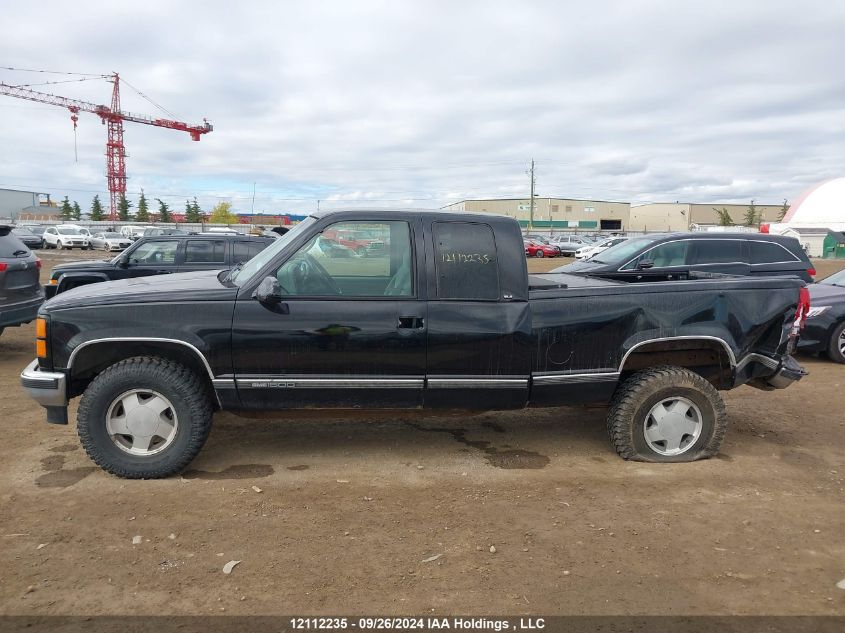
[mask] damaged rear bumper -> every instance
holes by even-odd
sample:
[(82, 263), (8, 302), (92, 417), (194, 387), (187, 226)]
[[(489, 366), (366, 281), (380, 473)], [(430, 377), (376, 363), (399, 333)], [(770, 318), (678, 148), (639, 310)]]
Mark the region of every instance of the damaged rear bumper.
[(763, 390), (783, 389), (800, 380), (809, 373), (791, 356), (783, 356), (779, 358), (774, 358), (760, 354), (752, 353), (745, 357), (736, 369), (736, 376), (735, 387), (744, 384)]

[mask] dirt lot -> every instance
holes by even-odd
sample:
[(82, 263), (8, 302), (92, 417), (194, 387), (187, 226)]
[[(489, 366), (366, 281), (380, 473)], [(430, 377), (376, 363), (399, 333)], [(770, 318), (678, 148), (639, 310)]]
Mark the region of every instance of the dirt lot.
[[(10, 328), (0, 338), (0, 416), (4, 430), (0, 453), (0, 614), (318, 614), (322, 613), (615, 614), (845, 614), (845, 591), (835, 588), (845, 572), (845, 366), (804, 357), (811, 376), (786, 391), (765, 393), (746, 387), (727, 394), (730, 428), (720, 457), (705, 462), (663, 466), (626, 463), (614, 454), (605, 435), (602, 409), (569, 409), (418, 419), (397, 415), (381, 419), (249, 420), (219, 413), (207, 447), (184, 476), (162, 481), (123, 481), (94, 468), (78, 445), (74, 426), (47, 426), (41, 409), (19, 389), (18, 372), (33, 356), (34, 327)], [(84, 253), (46, 253), (44, 272), (61, 259), (84, 257)], [(548, 270), (561, 261), (531, 261), (532, 270)], [(229, 560), (241, 560), (230, 576), (221, 572)], [(820, 278), (833, 270), (820, 261)]]

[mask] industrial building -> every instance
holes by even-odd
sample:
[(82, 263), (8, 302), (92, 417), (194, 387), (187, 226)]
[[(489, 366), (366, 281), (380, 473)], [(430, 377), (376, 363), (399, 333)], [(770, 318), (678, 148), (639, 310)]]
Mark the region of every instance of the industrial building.
[(631, 211), (631, 203), (606, 201), (542, 197), (535, 197), (532, 221), (530, 198), (464, 200), (446, 206), (442, 209), (458, 212), (488, 213), (508, 216), (517, 220), (521, 226), (542, 229), (611, 230), (627, 230)]
[(44, 219), (54, 218), (58, 213), (58, 209), (50, 199), (50, 194), (37, 192), (7, 189), (0, 189), (0, 219), (14, 222), (19, 219), (43, 219), (39, 216), (45, 216)]
[[(697, 226), (712, 226), (721, 224), (718, 210), (726, 209), (734, 225), (743, 225), (750, 204), (700, 203), (651, 203), (633, 206), (630, 211), (629, 231), (686, 231)], [(777, 222), (782, 212), (782, 205), (755, 205), (755, 210), (759, 215), (759, 222)]]

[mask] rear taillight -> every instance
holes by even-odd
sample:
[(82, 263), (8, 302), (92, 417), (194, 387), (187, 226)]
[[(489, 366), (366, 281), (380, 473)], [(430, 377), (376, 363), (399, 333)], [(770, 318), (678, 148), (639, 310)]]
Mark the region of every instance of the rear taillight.
[(802, 287), (799, 291), (799, 295), (798, 306), (795, 314), (792, 331), (793, 335), (796, 335), (804, 327), (811, 305), (810, 294), (807, 287)]
[(36, 261), (36, 267), (37, 269), (41, 269), (42, 267), (42, 260), (39, 258), (37, 258)]
[(815, 269), (815, 268), (811, 268), (813, 267), (807, 269), (807, 272), (809, 275), (814, 277), (817, 273)]
[(6, 271), (8, 267), (7, 263), (3, 262), (0, 262), (0, 272), (2, 272)]

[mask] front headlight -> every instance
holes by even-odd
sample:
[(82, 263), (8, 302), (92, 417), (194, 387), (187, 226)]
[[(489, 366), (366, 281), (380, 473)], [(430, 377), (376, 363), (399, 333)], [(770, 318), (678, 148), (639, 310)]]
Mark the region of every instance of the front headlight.
[(816, 307), (811, 307), (808, 312), (806, 318), (810, 319), (819, 316), (825, 312), (830, 309), (831, 306), (818, 306)]

